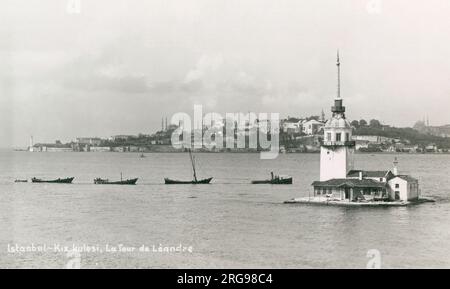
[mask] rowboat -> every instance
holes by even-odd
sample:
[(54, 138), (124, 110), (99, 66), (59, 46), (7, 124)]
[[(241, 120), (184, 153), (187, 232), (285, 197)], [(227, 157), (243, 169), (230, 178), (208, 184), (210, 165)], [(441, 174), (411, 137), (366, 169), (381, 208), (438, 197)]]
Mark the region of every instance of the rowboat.
[(72, 183), (72, 182), (74, 179), (74, 177), (66, 178), (62, 179), (60, 178), (53, 180), (47, 180), (39, 179), (34, 177), (31, 179), (33, 183), (63, 183), (67, 184)]

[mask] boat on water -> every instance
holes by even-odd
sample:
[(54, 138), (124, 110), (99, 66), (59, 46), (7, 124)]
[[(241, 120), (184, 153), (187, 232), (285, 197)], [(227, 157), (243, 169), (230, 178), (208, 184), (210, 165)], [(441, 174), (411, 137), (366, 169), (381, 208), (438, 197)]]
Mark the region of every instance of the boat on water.
[(192, 166), (193, 170), (193, 179), (189, 181), (184, 181), (176, 180), (168, 178), (164, 178), (165, 182), (165, 184), (209, 184), (213, 178), (213, 177), (202, 179), (198, 179), (197, 177), (195, 163), (195, 159), (190, 149), (188, 150)]
[(186, 181), (174, 180), (167, 178), (163, 179), (165, 180), (165, 184), (209, 184), (213, 178), (212, 177), (208, 178), (199, 180), (195, 179), (190, 181)]
[(21, 179), (17, 179), (16, 178), (15, 183), (25, 183), (29, 181), (25, 179), (26, 180)]
[(271, 179), (265, 180), (254, 180), (250, 183), (255, 184), (292, 184), (292, 182), (293, 178), (289, 176), (274, 175), (272, 171), (271, 173)]
[(53, 180), (47, 180), (39, 179), (34, 177), (31, 179), (33, 183), (63, 183), (67, 184), (72, 183), (72, 182), (74, 179), (74, 177), (66, 178), (62, 179), (60, 178)]
[(135, 185), (138, 179), (138, 178), (129, 179), (123, 180), (122, 177), (122, 172), (121, 174), (121, 180), (119, 181), (110, 181), (107, 179), (98, 178), (94, 179), (94, 184), (115, 185)]

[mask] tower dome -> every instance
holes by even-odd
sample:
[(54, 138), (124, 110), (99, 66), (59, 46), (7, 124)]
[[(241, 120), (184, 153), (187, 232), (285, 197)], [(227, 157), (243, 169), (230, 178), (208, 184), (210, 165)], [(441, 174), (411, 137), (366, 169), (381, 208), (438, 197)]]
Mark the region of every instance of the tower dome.
[(324, 128), (326, 129), (337, 128), (351, 129), (351, 125), (349, 121), (347, 119), (340, 117), (333, 117), (327, 121)]

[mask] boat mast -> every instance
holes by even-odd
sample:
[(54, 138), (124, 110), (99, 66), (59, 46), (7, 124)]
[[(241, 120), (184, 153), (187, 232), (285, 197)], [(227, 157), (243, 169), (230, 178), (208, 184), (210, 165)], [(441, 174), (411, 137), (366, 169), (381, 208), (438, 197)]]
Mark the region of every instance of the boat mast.
[(195, 167), (195, 163), (194, 158), (192, 154), (191, 149), (189, 149), (189, 154), (191, 161), (193, 169), (193, 174), (195, 182), (197, 182), (196, 172)]

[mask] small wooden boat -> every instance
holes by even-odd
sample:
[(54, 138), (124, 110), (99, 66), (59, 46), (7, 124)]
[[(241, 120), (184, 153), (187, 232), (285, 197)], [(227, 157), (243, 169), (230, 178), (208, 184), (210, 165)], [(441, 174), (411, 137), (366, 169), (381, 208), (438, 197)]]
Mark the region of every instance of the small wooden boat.
[(59, 178), (55, 180), (44, 180), (33, 177), (32, 179), (31, 179), (33, 183), (63, 183), (67, 184), (72, 183), (72, 182), (74, 179), (74, 177), (66, 178), (63, 179)]
[(213, 178), (212, 177), (204, 179), (197, 179), (195, 164), (195, 159), (190, 149), (189, 150), (189, 154), (193, 170), (193, 180), (187, 181), (174, 180), (169, 178), (164, 178), (165, 182), (165, 184), (209, 184)]
[(267, 180), (255, 180), (250, 183), (254, 184), (292, 184), (292, 177), (288, 176), (274, 176), (273, 172), (271, 172), (271, 179)]
[(165, 180), (165, 184), (209, 184), (213, 178), (211, 177), (212, 178), (203, 179), (199, 180), (195, 179), (191, 181), (184, 181), (174, 180), (167, 178), (163, 179)]
[(107, 185), (105, 184), (112, 185), (135, 185), (138, 179), (138, 178), (129, 179), (125, 180), (122, 179), (122, 172), (121, 174), (121, 180), (119, 181), (109, 181), (108, 179), (104, 179), (98, 178), (94, 179), (94, 184), (102, 184)]
[(138, 178), (124, 180), (118, 181), (110, 181), (107, 179), (96, 178), (95, 180), (94, 178), (94, 184), (102, 184), (119, 185), (135, 185), (138, 179)]
[(15, 183), (25, 183), (29, 181), (27, 180), (17, 179), (16, 178)]

